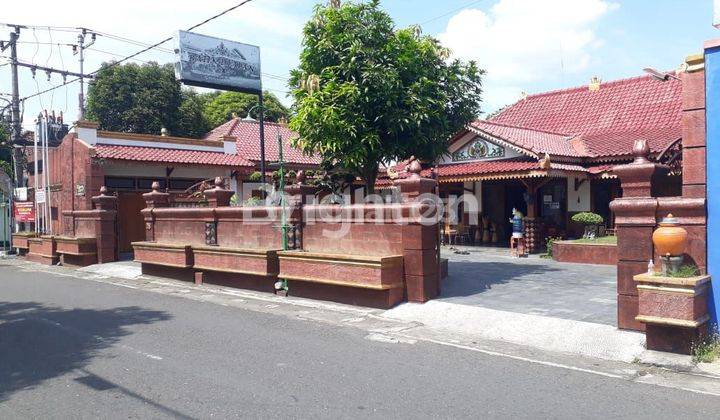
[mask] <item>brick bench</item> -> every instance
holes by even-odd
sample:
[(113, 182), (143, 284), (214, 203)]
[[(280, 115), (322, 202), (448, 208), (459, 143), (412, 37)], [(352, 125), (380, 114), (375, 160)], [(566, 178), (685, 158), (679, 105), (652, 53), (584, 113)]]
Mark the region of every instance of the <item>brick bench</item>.
[(47, 265), (53, 265), (57, 264), (59, 260), (59, 256), (56, 251), (56, 243), (53, 236), (45, 235), (44, 236), (28, 238), (28, 252), (26, 256), (26, 260)]
[(26, 255), (29, 249), (29, 239), (37, 236), (34, 232), (19, 232), (12, 234), (12, 247), (17, 249), (19, 255)]
[(97, 249), (96, 238), (92, 237), (80, 238), (73, 237), (57, 236), (55, 238), (57, 255), (59, 254), (62, 265), (77, 266), (85, 266), (97, 263)]
[(280, 269), (278, 277), (289, 281), (291, 295), (330, 300), (358, 305), (389, 308), (404, 300), (404, 286), (403, 255), (365, 256), (295, 251), (279, 251), (278, 256)]
[(141, 263), (165, 266), (176, 268), (191, 268), (193, 265), (193, 257), (190, 245), (167, 244), (151, 242), (133, 242), (132, 245), (134, 252), (134, 260)]

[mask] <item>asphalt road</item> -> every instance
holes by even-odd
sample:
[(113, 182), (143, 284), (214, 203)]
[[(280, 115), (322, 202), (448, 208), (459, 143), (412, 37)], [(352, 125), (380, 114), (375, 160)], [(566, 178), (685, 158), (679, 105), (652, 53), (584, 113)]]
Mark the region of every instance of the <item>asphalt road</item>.
[(236, 418), (536, 418), (718, 418), (720, 398), (535, 364), (430, 343), (396, 344), (367, 340), (361, 329), (335, 326), (186, 299), (53, 274), (24, 272), (14, 267), (0, 266), (0, 418)]

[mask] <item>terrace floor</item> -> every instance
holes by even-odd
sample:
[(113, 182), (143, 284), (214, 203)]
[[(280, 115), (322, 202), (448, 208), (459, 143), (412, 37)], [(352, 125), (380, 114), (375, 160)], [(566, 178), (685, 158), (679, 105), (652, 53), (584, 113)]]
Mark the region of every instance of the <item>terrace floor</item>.
[[(508, 248), (463, 247), (442, 247), (442, 256), (449, 259), (449, 277), (442, 283), (440, 301), (505, 311), (561, 318), (616, 326), (617, 319), (616, 288), (616, 267), (604, 265), (561, 263), (534, 255), (524, 258), (511, 257)], [(453, 249), (469, 252), (465, 255), (456, 253)]]

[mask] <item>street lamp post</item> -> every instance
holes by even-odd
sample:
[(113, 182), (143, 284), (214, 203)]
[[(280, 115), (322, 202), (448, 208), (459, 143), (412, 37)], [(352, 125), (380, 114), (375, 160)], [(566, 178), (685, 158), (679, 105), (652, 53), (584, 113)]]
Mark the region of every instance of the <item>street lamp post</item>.
[(246, 120), (252, 120), (251, 114), (256, 108), (259, 110), (258, 121), (259, 125), (260, 145), (260, 169), (263, 195), (265, 194), (266, 176), (265, 142), (264, 129), (264, 103), (263, 96), (262, 91), (259, 95), (258, 103), (249, 109), (247, 115)]

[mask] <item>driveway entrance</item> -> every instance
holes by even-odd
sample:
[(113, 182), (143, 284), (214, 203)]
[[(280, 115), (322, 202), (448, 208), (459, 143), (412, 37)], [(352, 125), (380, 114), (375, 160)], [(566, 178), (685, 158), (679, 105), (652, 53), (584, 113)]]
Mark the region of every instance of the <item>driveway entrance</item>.
[(616, 266), (562, 263), (534, 255), (527, 258), (516, 258), (511, 256), (507, 248), (454, 247), (460, 250), (470, 252), (466, 255), (458, 254), (448, 247), (443, 247), (442, 256), (449, 259), (449, 276), (442, 284), (440, 300), (453, 303), (519, 313), (538, 315), (617, 326), (616, 281)]

